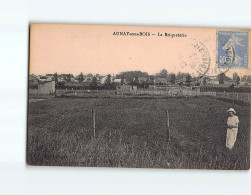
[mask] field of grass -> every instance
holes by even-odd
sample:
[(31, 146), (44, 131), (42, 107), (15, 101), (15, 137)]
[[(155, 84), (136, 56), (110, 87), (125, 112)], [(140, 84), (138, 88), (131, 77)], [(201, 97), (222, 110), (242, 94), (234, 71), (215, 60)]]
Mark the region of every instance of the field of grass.
[[(250, 165), (249, 153), (250, 125), (250, 108), (247, 106), (243, 106), (207, 97), (192, 97), (190, 98), (148, 99), (98, 99), (90, 98), (86, 99), (76, 98), (52, 98), (40, 101), (32, 101), (29, 103), (27, 157), (28, 164), (33, 165), (83, 166), (98, 167), (140, 167), (163, 168), (222, 169), (248, 169)], [(240, 120), (239, 130), (235, 147), (231, 152), (225, 148), (226, 126), (227, 115), (226, 110), (231, 107), (234, 107)], [(165, 110), (169, 110), (171, 137), (170, 143), (167, 143)], [(96, 113), (96, 135), (94, 138), (91, 126), (91, 109), (95, 109)]]

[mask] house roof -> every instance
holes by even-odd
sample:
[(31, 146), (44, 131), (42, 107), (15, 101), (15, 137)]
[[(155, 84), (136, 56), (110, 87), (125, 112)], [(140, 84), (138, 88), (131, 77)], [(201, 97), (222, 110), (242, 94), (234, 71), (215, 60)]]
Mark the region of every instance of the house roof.
[(46, 76), (50, 76), (50, 77), (55, 75), (53, 74), (47, 74), (44, 76), (48, 77)]
[(121, 82), (121, 79), (114, 79), (113, 82)]
[(166, 83), (167, 83), (167, 80), (164, 78), (155, 78), (155, 82)]

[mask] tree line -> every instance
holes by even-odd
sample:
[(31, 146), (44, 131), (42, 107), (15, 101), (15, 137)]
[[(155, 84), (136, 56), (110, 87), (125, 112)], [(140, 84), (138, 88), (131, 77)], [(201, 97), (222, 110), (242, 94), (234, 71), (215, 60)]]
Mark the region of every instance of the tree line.
[[(191, 82), (195, 81), (195, 85), (200, 85), (199, 77), (195, 78), (190, 75), (192, 74), (180, 72), (176, 74), (172, 73), (168, 73), (167, 69), (163, 69), (159, 72), (151, 75), (146, 72), (138, 71), (129, 71), (121, 72), (113, 77), (111, 74), (106, 75), (106, 78), (102, 86), (102, 88), (107, 89), (113, 89), (115, 88), (115, 84), (113, 83), (113, 79), (119, 79), (121, 80), (120, 84), (123, 85), (123, 84), (134, 85), (139, 86), (137, 87), (148, 88), (149, 86), (150, 85), (154, 85), (156, 79), (160, 78), (165, 79), (166, 83), (175, 84), (175, 83), (180, 84), (184, 84), (190, 87), (191, 83)], [(240, 81), (244, 79), (248, 81), (250, 78), (251, 80), (250, 76), (244, 76), (241, 80), (240, 76), (236, 73), (233, 74), (233, 79), (230, 78), (225, 75), (225, 73), (220, 73), (217, 77), (219, 84), (223, 84), (226, 82), (224, 81), (234, 80), (236, 83), (236, 85), (239, 85)], [(96, 88), (101, 87), (97, 78), (101, 75), (93, 75), (89, 73), (85, 76), (91, 77), (91, 81), (89, 85), (90, 88)], [(84, 76), (82, 72), (77, 76), (78, 83), (83, 83), (84, 80)], [(74, 75), (70, 74), (66, 74), (64, 78), (65, 82), (70, 82)], [(54, 79), (57, 85), (59, 86), (63, 86), (65, 84), (63, 83), (58, 82), (58, 76), (56, 72), (54, 75)], [(206, 85), (209, 79), (210, 78), (204, 77), (202, 79), (202, 85)], [(139, 79), (142, 78), (146, 78), (142, 80)], [(159, 82), (159, 84), (165, 84), (160, 82)]]

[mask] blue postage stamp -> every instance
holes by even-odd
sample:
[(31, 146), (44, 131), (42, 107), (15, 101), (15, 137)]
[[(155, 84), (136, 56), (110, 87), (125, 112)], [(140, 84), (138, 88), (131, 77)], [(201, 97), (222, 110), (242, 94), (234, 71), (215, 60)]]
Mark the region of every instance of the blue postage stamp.
[(217, 45), (218, 53), (217, 60), (219, 69), (220, 68), (230, 68), (228, 67), (235, 68), (248, 68), (248, 32), (244, 31), (218, 31), (218, 41)]

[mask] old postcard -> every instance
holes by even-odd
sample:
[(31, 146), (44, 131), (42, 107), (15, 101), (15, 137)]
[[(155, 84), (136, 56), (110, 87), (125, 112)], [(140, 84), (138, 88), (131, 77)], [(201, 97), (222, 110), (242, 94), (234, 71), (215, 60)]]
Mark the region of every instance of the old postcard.
[(28, 99), (27, 160), (28, 165), (61, 166), (105, 167), (166, 168), (189, 169), (222, 169), (247, 170), (250, 166), (250, 121), (251, 77), (251, 29), (202, 28), (134, 26), (86, 25), (56, 24), (30, 24), (30, 35)]

